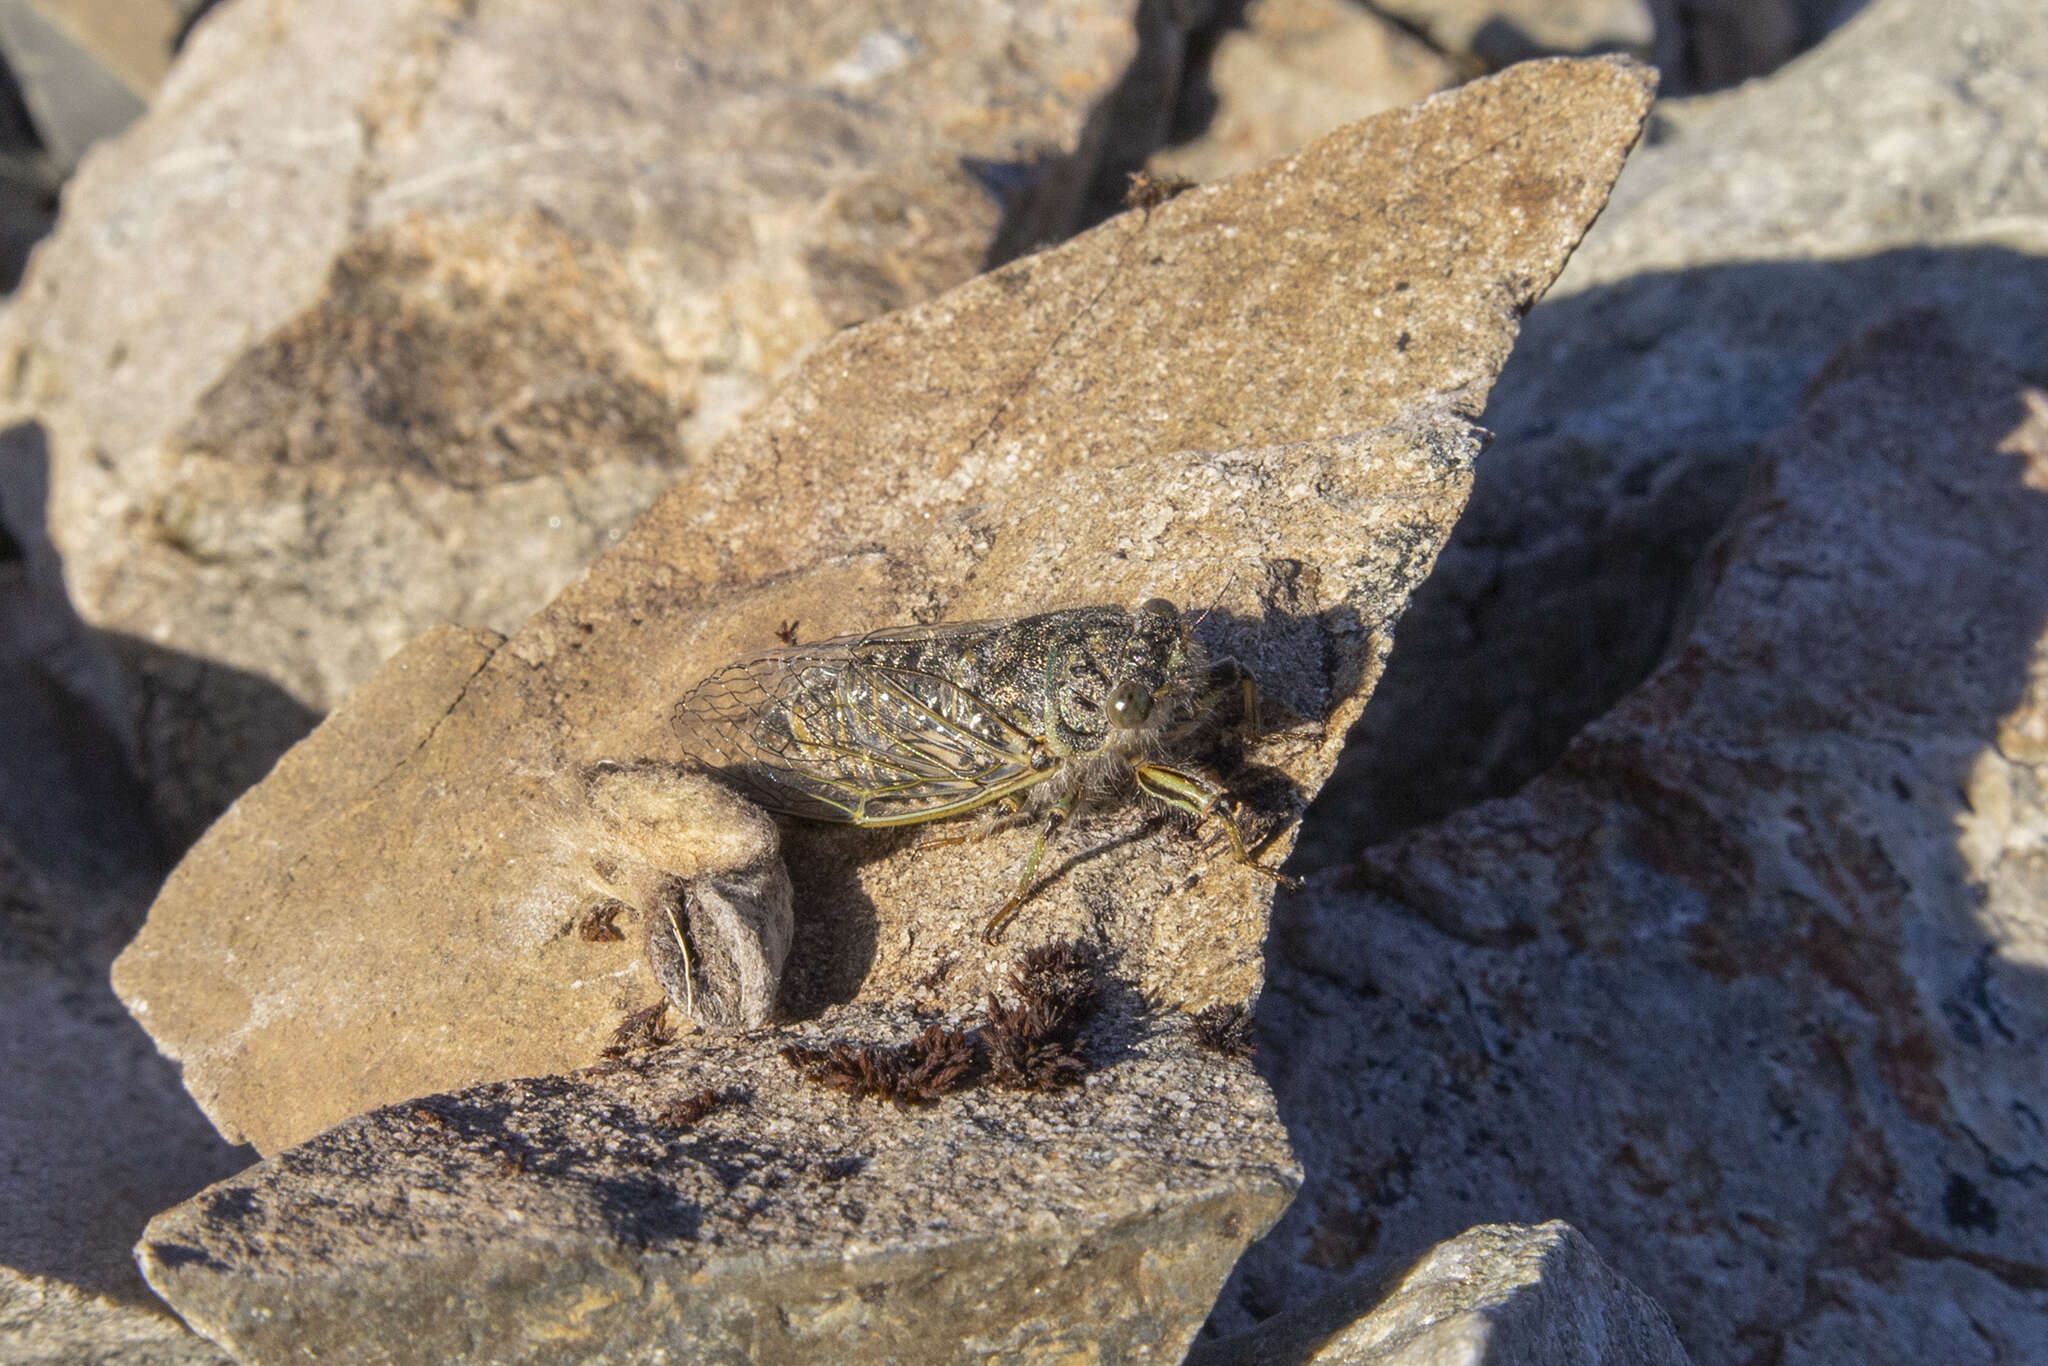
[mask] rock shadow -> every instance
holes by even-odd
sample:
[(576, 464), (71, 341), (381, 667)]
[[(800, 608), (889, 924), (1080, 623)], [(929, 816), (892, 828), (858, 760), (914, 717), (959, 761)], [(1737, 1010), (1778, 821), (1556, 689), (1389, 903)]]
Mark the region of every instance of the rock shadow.
[[(0, 1264), (132, 1301), (150, 1301), (129, 1253), (148, 1218), (255, 1160), (251, 1149), (224, 1143), (182, 1088), (180, 1076), (114, 996), (107, 978), (111, 962), (139, 927), (187, 832), (167, 832), (136, 763), (147, 726), (116, 656), (152, 657), (209, 687), (230, 671), (91, 629), (70, 608), (59, 559), (44, 526), (48, 457), (40, 428), (25, 424), (0, 433), (0, 818), (0, 1092), (0, 1166), (10, 1173), (6, 1200), (0, 1203)], [(301, 733), (313, 718), (268, 684), (240, 677)], [(248, 766), (247, 736), (231, 740)], [(199, 825), (214, 811), (191, 811)]]
[[(2048, 260), (1996, 249), (1891, 252), (1852, 261), (1732, 265), (1640, 277), (1533, 312), (1488, 416), (1501, 431), (1459, 533), (1397, 630), (1393, 661), (1355, 736), (1350, 781), (1377, 785), (1377, 819), (1347, 830), (1341, 799), (1310, 812), (1317, 890), (1276, 903), (1257, 1056), (1307, 1176), (1295, 1205), (1238, 1266), (1205, 1335), (1212, 1340), (1388, 1269), (1477, 1223), (1567, 1219), (1668, 1311), (1699, 1364), (1923, 1358), (1923, 1327), (1937, 1312), (1974, 1331), (1968, 1361), (2024, 1358), (2047, 1291), (2048, 1074), (2048, 976), (2011, 948), (2032, 930), (1991, 920), (2045, 901), (2039, 865), (1981, 842), (2005, 792), (2019, 832), (2045, 803), (2008, 720), (2044, 709), (2033, 675), (2048, 609), (2048, 400), (2026, 386), (2048, 382)], [(1776, 432), (1775, 483), (1751, 485), (1736, 528), (1824, 522), (1830, 476), (1876, 510), (1811, 553), (1748, 562), (1715, 536), (1760, 438)], [(1687, 642), (1732, 639), (1717, 591), (1779, 628), (1777, 666), (1719, 670)], [(1873, 433), (1866, 468), (1826, 444), (1871, 409), (1938, 416)], [(1542, 770), (1541, 782), (1430, 827), (1422, 824)], [(1570, 744), (1578, 725), (1628, 696), (1599, 739)], [(1546, 459), (1593, 469), (1579, 488), (1542, 472)], [(1515, 697), (1552, 721), (1501, 721)], [(1695, 675), (1720, 705), (1695, 711)]]

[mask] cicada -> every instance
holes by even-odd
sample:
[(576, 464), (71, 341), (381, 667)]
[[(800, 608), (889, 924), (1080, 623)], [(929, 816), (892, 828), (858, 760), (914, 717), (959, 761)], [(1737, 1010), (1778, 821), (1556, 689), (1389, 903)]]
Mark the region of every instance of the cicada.
[(1209, 664), (1186, 619), (1172, 603), (1155, 597), (1133, 611), (1111, 606), (1076, 608), (1014, 619), (884, 629), (750, 655), (710, 675), (676, 706), (672, 720), (693, 756), (774, 810), (809, 819), (883, 828), (936, 821), (1000, 805), (1011, 815), (1043, 810), (1043, 823), (1014, 890), (987, 923), (984, 936), (992, 941), (1029, 898), (1046, 844), (1087, 795), (1113, 789), (1124, 779), (1165, 805), (1221, 823), (1235, 860), (1283, 883), (1289, 881), (1255, 862), (1226, 790), (1207, 773), (1169, 761), (1176, 742), (1212, 708)]

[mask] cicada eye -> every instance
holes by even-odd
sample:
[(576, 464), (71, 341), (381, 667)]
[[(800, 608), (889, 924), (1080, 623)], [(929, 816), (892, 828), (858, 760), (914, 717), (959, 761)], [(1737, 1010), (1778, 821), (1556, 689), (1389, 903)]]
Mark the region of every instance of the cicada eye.
[(1139, 608), (1139, 613), (1145, 615), (1172, 618), (1179, 616), (1178, 609), (1171, 601), (1161, 598), (1153, 598), (1145, 601)]
[(1107, 715), (1111, 724), (1120, 728), (1129, 729), (1143, 725), (1149, 716), (1152, 704), (1152, 695), (1143, 685), (1133, 681), (1124, 681), (1112, 690), (1107, 703)]

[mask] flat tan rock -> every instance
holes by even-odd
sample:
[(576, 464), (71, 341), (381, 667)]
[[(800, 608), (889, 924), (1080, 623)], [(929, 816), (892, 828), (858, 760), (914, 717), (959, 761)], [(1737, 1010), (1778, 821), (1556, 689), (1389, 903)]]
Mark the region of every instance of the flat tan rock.
[[(137, 1252), (151, 1282), (189, 1323), (247, 1363), (416, 1361), (581, 1366), (654, 1361), (971, 1363), (994, 1359), (1179, 1362), (1238, 1252), (1279, 1214), (1298, 1179), (1268, 1092), (1252, 1071), (1169, 1032), (1134, 1038), (1098, 1041), (1115, 1059), (1081, 1085), (1046, 1093), (975, 1087), (909, 1110), (816, 1087), (756, 1040), (666, 1051), (603, 1073), (493, 1085), (409, 1102), (354, 1119), (159, 1216)], [(868, 1032), (917, 1026), (850, 1010), (840, 1021)]]
[[(1170, 597), (1199, 614), (1202, 643), (1247, 665), (1267, 693), (1267, 733), (1226, 765), (1271, 863), (1289, 848), (1292, 821), (1326, 774), (1387, 653), (1396, 617), (1461, 508), (1479, 438), (1464, 421), (1477, 410), (1526, 310), (1595, 215), (1648, 106), (1649, 73), (1621, 59), (1536, 64), (1336, 133), (1287, 161), (1123, 218), (918, 307), (838, 335), (563, 595), (510, 638), (450, 630), (421, 638), (392, 660), (219, 822), (173, 875), (115, 979), (217, 1125), (272, 1152), (375, 1104), (494, 1077), (558, 1072), (589, 1061), (625, 1012), (659, 998), (642, 953), (654, 917), (619, 916), (625, 939), (594, 944), (578, 933), (609, 851), (591, 844), (566, 782), (595, 764), (681, 760), (668, 712), (702, 676), (752, 650), (899, 623), (1014, 616), (1046, 608)], [(933, 850), (900, 833), (789, 822), (781, 831), (797, 921), (780, 1007), (800, 1018), (844, 1002), (920, 995), (939, 1008), (978, 1002), (991, 960), (976, 934), (1014, 881), (1033, 834), (1020, 830)], [(1219, 854), (1212, 830), (1189, 830), (1135, 804), (1109, 804), (1061, 836), (1015, 934), (1096, 934), (1149, 999), (1197, 1007), (1256, 995), (1271, 882)]]

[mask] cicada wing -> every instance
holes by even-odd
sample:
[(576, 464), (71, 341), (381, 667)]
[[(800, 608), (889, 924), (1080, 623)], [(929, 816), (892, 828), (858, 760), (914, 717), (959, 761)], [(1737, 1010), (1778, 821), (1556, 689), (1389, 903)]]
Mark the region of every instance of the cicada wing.
[(1025, 789), (1050, 776), (1051, 768), (1033, 765), (1034, 737), (943, 676), (862, 659), (858, 640), (767, 652), (738, 662), (706, 679), (675, 708), (674, 724), (695, 757), (734, 780), (768, 807), (812, 819), (875, 825), (911, 824), (958, 814)]

